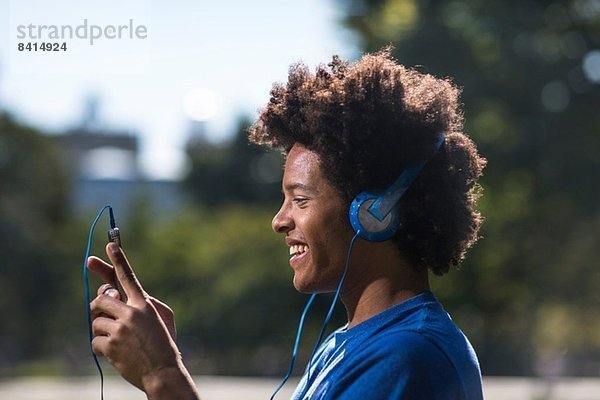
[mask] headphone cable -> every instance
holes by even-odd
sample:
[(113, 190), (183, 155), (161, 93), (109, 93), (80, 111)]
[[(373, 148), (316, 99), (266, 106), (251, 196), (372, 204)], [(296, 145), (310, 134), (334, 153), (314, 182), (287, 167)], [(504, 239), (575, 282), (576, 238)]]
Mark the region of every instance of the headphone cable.
[(275, 390), (273, 394), (271, 395), (270, 400), (273, 400), (276, 395), (285, 384), (292, 374), (297, 356), (301, 334), (305, 318), (310, 307), (317, 295), (317, 293), (313, 293), (309, 299), (307, 303), (301, 316), (297, 331), (296, 337), (293, 349), (291, 362), (287, 373), (280, 384)]
[(90, 349), (93, 359), (100, 376), (100, 396), (101, 400), (104, 400), (104, 375), (98, 359), (93, 350), (92, 343), (93, 337), (91, 313), (90, 305), (89, 284), (87, 261), (90, 255), (94, 230), (97, 223), (104, 211), (108, 209), (111, 217), (109, 223), (114, 226), (114, 219), (112, 207), (108, 205), (102, 208), (94, 219), (89, 232), (87, 246), (84, 260), (83, 261), (83, 274), (86, 310), (88, 329), (88, 333)]

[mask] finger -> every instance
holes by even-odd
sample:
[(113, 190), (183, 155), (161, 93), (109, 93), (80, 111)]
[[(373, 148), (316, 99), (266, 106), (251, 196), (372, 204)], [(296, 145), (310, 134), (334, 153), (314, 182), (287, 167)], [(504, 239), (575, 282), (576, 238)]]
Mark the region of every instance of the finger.
[(104, 284), (100, 286), (97, 291), (97, 296), (103, 295), (107, 291), (111, 288), (113, 288), (114, 287), (110, 284)]
[(92, 349), (95, 354), (100, 357), (103, 357), (107, 352), (109, 345), (110, 338), (106, 336), (97, 336), (95, 337), (94, 337), (91, 343)]
[(97, 292), (98, 296), (102, 295), (106, 295), (113, 298), (120, 300), (120, 295), (117, 289), (115, 289), (112, 285), (108, 284), (105, 284), (100, 286)]
[(114, 319), (122, 318), (130, 311), (130, 307), (125, 304), (117, 299), (107, 295), (100, 295), (93, 300), (90, 304), (91, 316), (93, 320), (103, 315), (108, 316)]
[(94, 336), (111, 336), (117, 331), (119, 327), (119, 323), (113, 319), (104, 317), (99, 317), (93, 320), (92, 327), (92, 331)]
[(131, 267), (122, 249), (116, 244), (111, 242), (107, 244), (106, 249), (108, 255), (115, 269), (116, 276), (124, 290), (127, 297), (139, 303), (145, 301), (145, 293), (141, 285)]
[(105, 262), (99, 258), (94, 256), (88, 258), (87, 264), (87, 268), (91, 270), (95, 273), (105, 282), (114, 285), (114, 270), (113, 266)]

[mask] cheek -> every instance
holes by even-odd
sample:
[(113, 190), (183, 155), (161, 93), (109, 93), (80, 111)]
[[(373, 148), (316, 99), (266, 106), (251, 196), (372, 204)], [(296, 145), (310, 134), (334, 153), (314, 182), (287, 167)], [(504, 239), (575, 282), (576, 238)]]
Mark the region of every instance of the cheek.
[(345, 216), (337, 209), (333, 212), (327, 213), (321, 216), (319, 227), (315, 227), (314, 233), (316, 242), (320, 244), (327, 253), (319, 256), (328, 259), (330, 263), (334, 261), (337, 265), (340, 260), (345, 260), (347, 247), (351, 240), (353, 231), (351, 229), (350, 223), (346, 220)]

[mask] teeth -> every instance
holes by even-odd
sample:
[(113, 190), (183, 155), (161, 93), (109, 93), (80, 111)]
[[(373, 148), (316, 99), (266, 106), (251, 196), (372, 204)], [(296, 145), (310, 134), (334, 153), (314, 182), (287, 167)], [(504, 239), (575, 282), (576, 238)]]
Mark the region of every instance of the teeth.
[(300, 254), (306, 252), (308, 248), (308, 246), (304, 245), (291, 245), (289, 249), (289, 254), (292, 255)]

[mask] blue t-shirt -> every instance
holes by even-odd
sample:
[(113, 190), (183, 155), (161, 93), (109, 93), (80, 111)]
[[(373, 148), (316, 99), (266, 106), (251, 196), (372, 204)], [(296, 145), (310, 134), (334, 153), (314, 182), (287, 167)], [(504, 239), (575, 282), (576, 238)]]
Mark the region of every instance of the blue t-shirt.
[(466, 338), (431, 292), (427, 291), (380, 313), (350, 329), (343, 327), (331, 334), (318, 349), (311, 365), (310, 378), (307, 389), (308, 367), (291, 399), (298, 400), (379, 400), (409, 399), (414, 400), (483, 400), (480, 368), (474, 350)]

